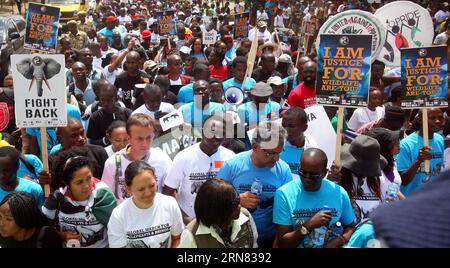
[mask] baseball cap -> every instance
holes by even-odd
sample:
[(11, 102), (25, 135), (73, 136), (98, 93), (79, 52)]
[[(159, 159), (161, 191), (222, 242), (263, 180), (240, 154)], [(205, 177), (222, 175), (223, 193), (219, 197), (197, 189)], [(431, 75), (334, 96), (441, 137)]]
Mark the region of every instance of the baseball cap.
[(257, 22), (257, 26), (258, 28), (262, 28), (267, 27), (267, 23), (265, 21), (261, 20)]
[(277, 76), (273, 76), (271, 77), (267, 80), (267, 84), (271, 85), (274, 84), (272, 85), (277, 85), (277, 86), (285, 84), (286, 83), (282, 81), (281, 77)]
[(266, 97), (272, 95), (273, 91), (270, 85), (266, 83), (262, 82), (258, 82), (252, 86), (251, 91), (250, 91), (253, 96), (262, 97)]
[(150, 38), (151, 34), (152, 33), (148, 30), (143, 30), (141, 33), (141, 35), (143, 39)]
[(185, 54), (190, 54), (191, 52), (191, 48), (190, 48), (186, 46), (182, 46), (179, 51)]
[(293, 64), (292, 63), (292, 61), (291, 56), (290, 56), (287, 54), (283, 54), (278, 58), (278, 62), (285, 63)]
[(185, 16), (185, 13), (181, 11), (180, 10), (177, 14), (178, 16), (183, 15), (181, 16)]
[(106, 23), (109, 23), (117, 21), (115, 20), (117, 19), (113, 16), (108, 16), (106, 19)]

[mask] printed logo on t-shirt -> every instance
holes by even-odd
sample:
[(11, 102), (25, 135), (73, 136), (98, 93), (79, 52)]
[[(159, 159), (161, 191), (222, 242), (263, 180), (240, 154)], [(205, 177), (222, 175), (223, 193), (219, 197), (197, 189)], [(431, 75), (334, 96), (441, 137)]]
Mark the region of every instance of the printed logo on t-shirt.
[[(150, 247), (143, 241), (143, 239), (158, 235), (164, 234), (170, 232), (171, 230), (171, 225), (168, 223), (164, 224), (163, 224), (146, 228), (145, 229), (141, 229), (129, 231), (126, 232), (127, 240), (127, 247), (134, 248), (146, 248)], [(169, 243), (169, 241), (170, 235), (167, 239), (162, 242), (160, 242), (160, 248), (167, 248)]]
[[(61, 232), (70, 232), (79, 233), (81, 239), (80, 243), (82, 247), (87, 247), (92, 245), (104, 239), (105, 233), (105, 228), (102, 227), (100, 222), (94, 217), (83, 218), (77, 217), (70, 217), (59, 215), (59, 227)], [(97, 229), (102, 228), (99, 230)]]
[(438, 164), (437, 162), (433, 167), (431, 163), (430, 164), (430, 172), (428, 175), (425, 171), (425, 164), (423, 161), (420, 165), (418, 172), (426, 174), (427, 175), (421, 180), (424, 183), (428, 182), (432, 176), (433, 177), (438, 176), (444, 168), (443, 161), (443, 157), (442, 153), (436, 152), (438, 153), (432, 153), (432, 162), (433, 160), (433, 159), (437, 159)]
[(313, 98), (305, 98), (304, 100), (304, 104), (305, 108), (308, 108), (309, 107), (317, 104), (316, 97), (311, 97)]
[(205, 172), (191, 173), (189, 176), (189, 180), (191, 183), (191, 194), (197, 193), (201, 186), (206, 180), (211, 179), (216, 177), (217, 173), (216, 171), (207, 171), (209, 172)]

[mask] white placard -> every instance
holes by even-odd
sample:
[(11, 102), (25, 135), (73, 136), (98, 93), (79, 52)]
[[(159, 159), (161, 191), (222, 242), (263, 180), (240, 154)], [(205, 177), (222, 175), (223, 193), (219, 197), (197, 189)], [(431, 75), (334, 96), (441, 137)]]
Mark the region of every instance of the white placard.
[(55, 55), (39, 54), (16, 54), (11, 56), (11, 66), (13, 78), (15, 102), (15, 111), (16, 125), (21, 128), (36, 127), (58, 127), (67, 125), (67, 113), (66, 109), (67, 97), (67, 93), (65, 83), (65, 60), (64, 55), (60, 54)]
[[(310, 140), (312, 140), (312, 143), (317, 145), (317, 147), (325, 152), (327, 156), (328, 160), (327, 168), (330, 168), (335, 158), (336, 133), (329, 119), (323, 106), (319, 105), (315, 105), (309, 107), (305, 109), (308, 119), (308, 127), (304, 134)], [(246, 132), (250, 140), (251, 140), (256, 127)], [(283, 119), (279, 119), (274, 122), (278, 122), (280, 125)]]
[(176, 127), (183, 124), (184, 122), (182, 114), (180, 110), (176, 110), (166, 115), (159, 119), (162, 130), (165, 131), (174, 127)]
[(217, 40), (217, 32), (216, 30), (215, 30), (208, 31), (203, 31), (203, 44), (206, 45), (214, 45)]

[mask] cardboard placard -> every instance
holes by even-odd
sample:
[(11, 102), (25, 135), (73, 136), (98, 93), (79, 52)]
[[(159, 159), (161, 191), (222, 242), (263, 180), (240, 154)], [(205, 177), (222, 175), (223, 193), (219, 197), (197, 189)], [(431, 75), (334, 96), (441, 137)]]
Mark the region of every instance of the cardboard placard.
[(60, 14), (60, 8), (34, 3), (29, 3), (26, 19), (27, 23), (24, 44), (24, 48), (34, 50), (44, 51), (50, 53), (55, 53), (58, 39), (58, 29)]
[(321, 37), (319, 47), (316, 87), (317, 103), (330, 106), (359, 107), (366, 107), (368, 103), (371, 69), (371, 47), (372, 35), (339, 35), (323, 34)]
[(67, 125), (67, 116), (66, 107), (67, 97), (65, 85), (65, 57), (61, 54), (56, 55), (32, 54), (15, 54), (11, 56), (11, 66), (14, 84), (15, 110), (16, 125), (19, 127), (58, 127)]
[(243, 14), (239, 14), (235, 15), (234, 28), (234, 39), (240, 38), (244, 38), (248, 37), (249, 29), (249, 25), (250, 13), (241, 13)]
[(161, 11), (157, 12), (157, 20), (159, 25), (158, 29), (159, 31), (159, 35), (175, 35), (176, 33), (176, 29), (174, 21), (175, 10), (167, 10), (165, 11)]
[(447, 99), (448, 89), (448, 69), (447, 46), (436, 46), (434, 47), (429, 47), (405, 49), (401, 49), (401, 79), (403, 91), (402, 92), (402, 108), (408, 109), (434, 107), (446, 108), (448, 105)]
[(208, 31), (203, 31), (203, 44), (206, 45), (214, 45), (217, 40), (217, 32), (216, 30), (215, 30)]
[(182, 114), (180, 110), (176, 110), (164, 116), (159, 119), (162, 130), (165, 131), (174, 127), (176, 127), (183, 124), (184, 122)]

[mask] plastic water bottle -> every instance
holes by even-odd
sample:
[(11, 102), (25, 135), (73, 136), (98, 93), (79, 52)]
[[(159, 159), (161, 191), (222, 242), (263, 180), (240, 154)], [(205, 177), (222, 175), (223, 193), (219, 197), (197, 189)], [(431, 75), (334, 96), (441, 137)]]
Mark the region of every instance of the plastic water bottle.
[(262, 192), (263, 188), (263, 186), (259, 179), (255, 178), (254, 182), (252, 184), (251, 189), (251, 193), (255, 195), (260, 196)]
[[(324, 245), (328, 230), (328, 226), (322, 226), (318, 228), (316, 228), (314, 229), (314, 233), (312, 239), (313, 244), (318, 247), (322, 247)], [(325, 205), (324, 205), (321, 210), (329, 211), (329, 207)]]
[(397, 200), (398, 200), (398, 193), (400, 189), (400, 187), (397, 183), (393, 182), (388, 186), (388, 190), (386, 192), (385, 202), (391, 202)]

